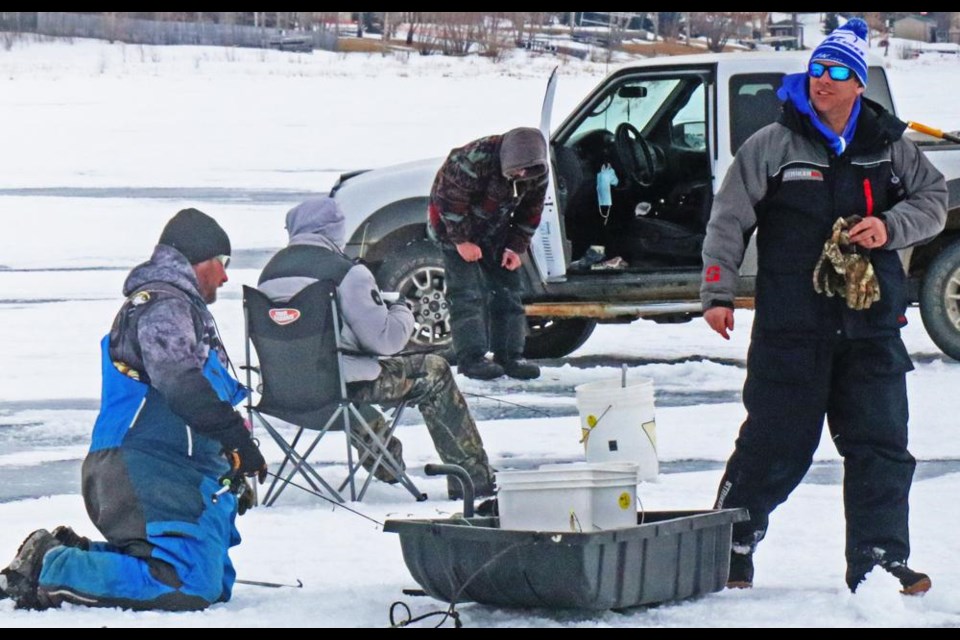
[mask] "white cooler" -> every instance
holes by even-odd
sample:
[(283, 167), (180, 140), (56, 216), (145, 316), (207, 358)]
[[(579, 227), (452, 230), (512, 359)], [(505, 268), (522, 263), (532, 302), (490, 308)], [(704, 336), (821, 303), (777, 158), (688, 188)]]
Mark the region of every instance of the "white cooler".
[(497, 472), (500, 530), (550, 531), (587, 533), (602, 530), (637, 526), (636, 490), (637, 486), (637, 464), (618, 462), (614, 463), (578, 463), (541, 466), (538, 470)]

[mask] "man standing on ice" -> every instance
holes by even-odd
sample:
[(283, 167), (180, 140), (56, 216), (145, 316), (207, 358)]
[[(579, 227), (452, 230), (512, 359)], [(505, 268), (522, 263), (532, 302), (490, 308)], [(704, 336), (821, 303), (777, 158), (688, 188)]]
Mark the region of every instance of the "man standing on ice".
[(907, 449), (908, 404), (905, 374), (913, 368), (899, 331), (906, 323), (906, 281), (897, 250), (923, 243), (941, 232), (946, 219), (947, 190), (943, 176), (904, 134), (905, 124), (862, 96), (867, 83), (867, 24), (855, 18), (833, 32), (812, 52), (807, 73), (787, 75), (777, 95), (785, 102), (779, 120), (752, 135), (740, 149), (714, 201), (703, 249), (704, 272), (701, 295), (706, 323), (725, 339), (733, 328), (733, 301), (746, 238), (756, 227), (758, 266), (754, 317), (743, 398), (747, 414), (718, 491), (717, 508), (748, 508), (751, 519), (734, 525), (729, 587), (748, 588), (753, 582), (753, 552), (766, 533), (770, 514), (804, 478), (819, 444), (825, 417), (844, 466), (847, 584), (853, 592), (875, 566), (897, 577), (905, 594), (923, 593), (931, 587), (930, 577), (909, 568), (908, 501), (916, 461)]

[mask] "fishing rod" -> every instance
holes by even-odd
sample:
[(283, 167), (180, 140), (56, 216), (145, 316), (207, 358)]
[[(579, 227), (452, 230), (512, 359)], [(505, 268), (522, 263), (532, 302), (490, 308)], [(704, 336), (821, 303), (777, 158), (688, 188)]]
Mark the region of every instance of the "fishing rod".
[(960, 136), (952, 133), (942, 131), (942, 130), (919, 123), (911, 121), (907, 121), (907, 126), (912, 129), (939, 139), (943, 139), (951, 142), (960, 144)]
[(278, 589), (279, 588), (289, 588), (298, 589), (303, 588), (303, 584), (300, 579), (296, 579), (296, 584), (282, 583), (250, 580), (236, 579), (235, 584), (261, 587)]
[(296, 483), (291, 480), (282, 478), (278, 475), (268, 471), (268, 476), (271, 476), (292, 487), (297, 488), (305, 492), (328, 502), (335, 507), (345, 510), (373, 523), (383, 528), (384, 524), (366, 515), (328, 497), (319, 492)]
[(468, 392), (462, 391), (461, 393), (466, 397), (485, 399), (505, 404), (511, 405), (540, 414), (546, 417), (552, 417), (550, 413), (541, 409), (496, 397), (472, 392)]

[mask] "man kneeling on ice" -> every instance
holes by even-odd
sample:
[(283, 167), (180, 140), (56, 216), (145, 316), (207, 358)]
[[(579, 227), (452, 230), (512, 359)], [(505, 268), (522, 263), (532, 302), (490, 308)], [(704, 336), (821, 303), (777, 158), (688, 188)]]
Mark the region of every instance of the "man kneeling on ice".
[(140, 610), (199, 610), (230, 599), (235, 573), (227, 551), (241, 541), (234, 524), (239, 503), (244, 510), (253, 491), (221, 495), (221, 480), (229, 478), (233, 487), (249, 489), (243, 476), (265, 480), (268, 468), (242, 418), (232, 407), (246, 397), (245, 390), (228, 374), (226, 356), (208, 307), (225, 281), (232, 246), (225, 232), (212, 218), (195, 209), (185, 209), (172, 218), (165, 227), (150, 260), (134, 268), (124, 284), (125, 300), (109, 333), (101, 342), (103, 375), (101, 408), (82, 470), (82, 491), (88, 514), (107, 541), (94, 543), (66, 527), (35, 531), (26, 538), (10, 565), (0, 573), (0, 598), (13, 598), (18, 608), (44, 609), (66, 603)]

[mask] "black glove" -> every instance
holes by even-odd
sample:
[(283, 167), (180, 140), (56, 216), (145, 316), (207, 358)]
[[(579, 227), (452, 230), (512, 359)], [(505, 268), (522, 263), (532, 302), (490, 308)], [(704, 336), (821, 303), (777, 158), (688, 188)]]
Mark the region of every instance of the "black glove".
[(256, 497), (253, 488), (248, 481), (242, 478), (237, 479), (241, 483), (241, 487), (236, 496), (238, 508), (237, 515), (242, 516), (250, 509), (256, 506)]
[(258, 447), (258, 442), (254, 439), (249, 437), (241, 440), (236, 448), (225, 452), (231, 467), (231, 474), (236, 475), (257, 478), (262, 485), (267, 477), (268, 467)]

